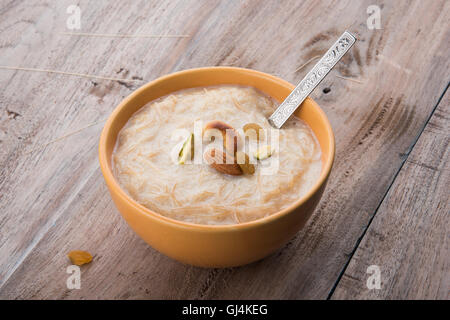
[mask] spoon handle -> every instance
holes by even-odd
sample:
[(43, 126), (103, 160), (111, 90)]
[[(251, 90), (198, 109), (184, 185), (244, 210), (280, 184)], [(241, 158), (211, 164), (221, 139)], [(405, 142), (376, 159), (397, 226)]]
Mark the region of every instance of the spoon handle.
[(356, 38), (352, 34), (347, 31), (345, 31), (341, 36), (325, 54), (307, 75), (302, 80), (297, 86), (268, 119), (269, 123), (275, 128), (280, 129), (281, 127), (307, 97), (319, 84), (326, 76), (336, 64), (352, 46), (356, 42)]

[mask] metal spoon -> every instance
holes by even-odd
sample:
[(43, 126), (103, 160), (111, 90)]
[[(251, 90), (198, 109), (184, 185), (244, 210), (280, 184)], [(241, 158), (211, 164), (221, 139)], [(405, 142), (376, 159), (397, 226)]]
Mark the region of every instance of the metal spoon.
[(282, 126), (313, 90), (315, 89), (337, 63), (353, 45), (356, 41), (356, 39), (352, 34), (347, 31), (345, 31), (341, 36), (325, 54), (313, 68), (304, 78), (268, 119), (269, 123), (275, 128), (280, 129)]

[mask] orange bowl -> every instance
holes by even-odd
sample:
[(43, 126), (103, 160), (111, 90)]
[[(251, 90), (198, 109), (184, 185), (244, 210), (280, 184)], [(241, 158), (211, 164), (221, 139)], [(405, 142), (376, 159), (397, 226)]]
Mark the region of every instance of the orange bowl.
[(170, 257), (187, 264), (205, 267), (227, 267), (244, 265), (261, 259), (286, 244), (304, 225), (313, 212), (323, 193), (333, 163), (335, 150), (334, 137), (329, 121), (316, 102), (308, 97), (295, 114), (309, 125), (318, 139), (322, 152), (322, 171), (318, 180), (308, 193), (286, 208), (269, 216), (254, 221), (231, 225), (200, 225), (175, 220), (161, 215), (146, 208), (135, 201), (120, 187), (112, 172), (111, 159), (118, 133), (134, 113), (148, 102), (176, 91), (188, 88), (230, 84), (252, 86), (279, 101), (284, 100), (295, 86), (277, 77), (253, 70), (229, 67), (208, 67), (182, 71), (161, 77), (143, 86), (124, 99), (113, 112), (104, 126), (99, 143), (99, 159), (101, 169), (113, 200), (123, 217), (135, 232), (152, 247)]

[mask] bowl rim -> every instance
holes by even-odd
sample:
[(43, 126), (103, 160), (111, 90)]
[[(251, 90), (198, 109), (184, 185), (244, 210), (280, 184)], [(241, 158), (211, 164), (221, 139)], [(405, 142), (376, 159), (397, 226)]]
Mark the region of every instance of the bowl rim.
[(292, 91), (296, 86), (278, 77), (266, 73), (251, 69), (235, 67), (216, 66), (187, 69), (169, 74), (157, 78), (145, 84), (134, 91), (121, 101), (109, 116), (102, 130), (98, 147), (100, 167), (110, 192), (114, 192), (124, 201), (133, 208), (140, 214), (158, 220), (163, 223), (175, 227), (185, 229), (193, 229), (204, 232), (216, 232), (220, 231), (229, 232), (245, 229), (250, 229), (259, 227), (263, 225), (268, 224), (292, 212), (303, 204), (313, 196), (321, 187), (326, 181), (331, 171), (335, 155), (335, 140), (331, 125), (325, 113), (313, 99), (309, 98), (326, 124), (328, 142), (330, 151), (328, 157), (323, 165), (323, 169), (316, 183), (309, 189), (307, 193), (291, 204), (287, 207), (281, 210), (259, 219), (237, 224), (215, 225), (197, 224), (174, 219), (170, 218), (151, 210), (140, 204), (129, 196), (122, 188), (112, 173), (112, 169), (108, 162), (106, 151), (106, 142), (111, 131), (112, 124), (121, 110), (127, 106), (134, 98), (156, 84), (177, 77), (181, 77), (187, 74), (208, 71), (206, 70), (245, 72), (261, 78), (265, 78), (286, 87)]

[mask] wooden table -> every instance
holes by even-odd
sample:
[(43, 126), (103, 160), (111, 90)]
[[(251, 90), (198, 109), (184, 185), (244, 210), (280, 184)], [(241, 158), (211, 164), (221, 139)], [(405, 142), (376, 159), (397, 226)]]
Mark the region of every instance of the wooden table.
[[(4, 1), (0, 3), (0, 254), (0, 299), (119, 299), (149, 298), (172, 299), (246, 298), (251, 299), (449, 299), (449, 249), (449, 144), (450, 2), (445, 0), (409, 1), (192, 1)], [(226, 269), (204, 269), (183, 265), (155, 251), (134, 234), (122, 219), (111, 200), (99, 169), (97, 147), (102, 124), (118, 103), (140, 85), (171, 72), (201, 66), (230, 65), (254, 69), (277, 75), (296, 84), (318, 58), (346, 28), (360, 39), (312, 95), (328, 115), (336, 136), (336, 160), (325, 194), (306, 227), (282, 249), (264, 260), (243, 267)], [(68, 251), (82, 248), (94, 254), (93, 262), (81, 268), (81, 290), (67, 290)], [(81, 8), (81, 30), (69, 30), (67, 8), (74, 2)], [(374, 3), (380, 8), (381, 29), (369, 29), (367, 8)], [(366, 286), (374, 265), (380, 268), (381, 289)], [(4, 67), (34, 68), (84, 74), (80, 76), (30, 70), (11, 70)], [(146, 37), (142, 35), (188, 35), (184, 37)], [(87, 75), (136, 81), (94, 78)]]

